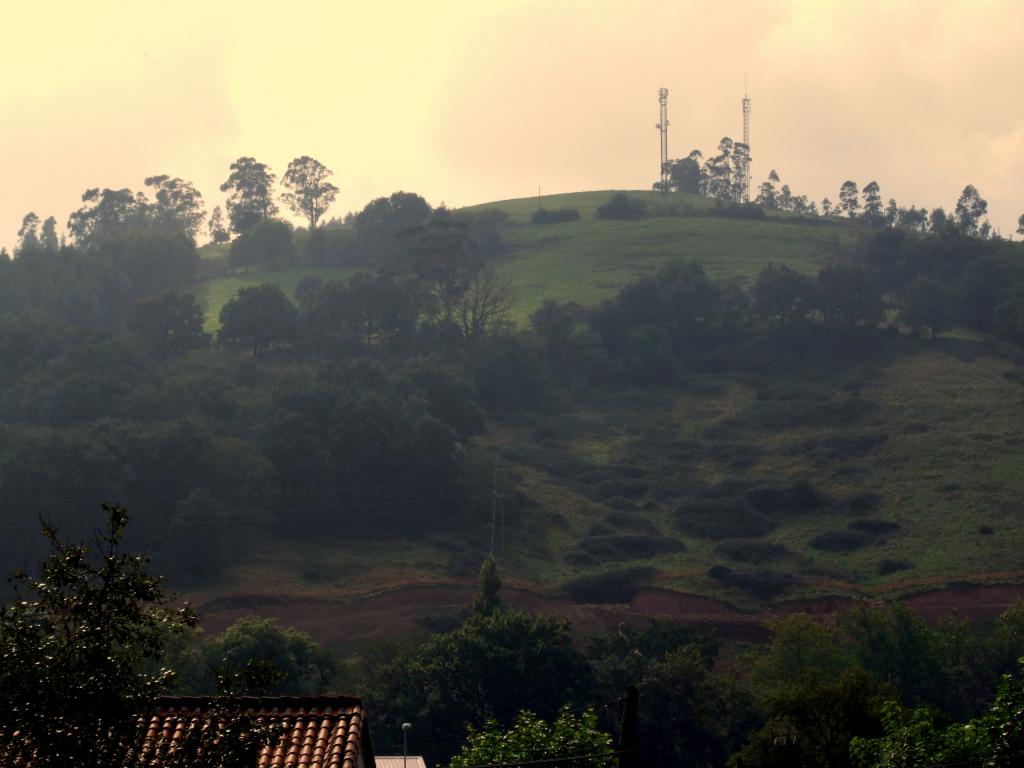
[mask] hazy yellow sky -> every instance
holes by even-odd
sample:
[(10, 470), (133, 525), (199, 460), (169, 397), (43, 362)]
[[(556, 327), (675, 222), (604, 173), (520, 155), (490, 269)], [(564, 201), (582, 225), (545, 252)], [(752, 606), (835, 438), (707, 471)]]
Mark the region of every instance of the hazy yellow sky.
[(167, 1), (3, 2), (0, 95), (0, 243), (10, 246), (25, 211), (56, 215), (62, 226), (88, 186), (141, 189), (144, 177), (163, 172), (193, 180), (213, 208), (229, 164), (240, 155), (254, 155), (280, 175), (293, 157), (309, 153), (332, 168), (341, 191), (332, 215), (359, 208), (373, 197), (404, 188), (451, 206), (565, 190), (649, 187), (658, 174), (657, 88), (670, 88), (670, 154), (713, 149), (722, 135), (739, 136), (744, 71), (749, 73), (755, 184), (774, 167), (796, 193), (834, 197), (843, 180), (878, 181), (887, 200), (951, 208), (964, 184), (973, 182), (990, 202), (991, 221), (1008, 236), (1024, 208), (1024, 0), (757, 0), (727, 4), (701, 0), (475, 0), (464, 2)]

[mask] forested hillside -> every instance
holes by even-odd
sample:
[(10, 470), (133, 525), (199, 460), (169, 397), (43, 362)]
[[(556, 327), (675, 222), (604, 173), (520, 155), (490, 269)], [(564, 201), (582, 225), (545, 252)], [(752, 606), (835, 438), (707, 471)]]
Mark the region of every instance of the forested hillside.
[(247, 599), (346, 598), (394, 587), (464, 582), (493, 547), (512, 585), (581, 603), (624, 602), (648, 586), (714, 596), (743, 607), (823, 594), (876, 595), (957, 581), (1019, 581), (1024, 527), (1018, 501), (1024, 484), (1019, 351), (1024, 334), (1024, 272), (1020, 245), (971, 233), (952, 218), (926, 229), (882, 218), (822, 216), (773, 206), (724, 203), (685, 193), (585, 193), (448, 211), (407, 192), (374, 201), (354, 215), (306, 229), (257, 214), (237, 238), (196, 249), (180, 181), (154, 177), (164, 203), (104, 190), (86, 199), (71, 246), (26, 230), (14, 259), (0, 261), (0, 487), (6, 570), (37, 558), (31, 532), (42, 515), (77, 536), (99, 520), (99, 500), (119, 501), (137, 512), (135, 531), (173, 583), (215, 606)]

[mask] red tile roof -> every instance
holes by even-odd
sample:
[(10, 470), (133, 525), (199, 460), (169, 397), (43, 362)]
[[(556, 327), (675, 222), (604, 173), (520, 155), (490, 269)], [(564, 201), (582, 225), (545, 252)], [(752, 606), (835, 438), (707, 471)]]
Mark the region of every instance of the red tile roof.
[[(374, 761), (364, 718), (362, 698), (348, 696), (274, 696), (270, 697), (241, 697), (234, 700), (245, 713), (269, 723), (279, 723), (284, 731), (276, 743), (261, 749), (257, 768), (374, 768)], [(159, 698), (157, 712), (149, 720), (146, 740), (150, 745), (162, 740), (180, 741), (189, 727), (202, 722), (210, 709), (213, 698), (192, 696), (168, 697)]]

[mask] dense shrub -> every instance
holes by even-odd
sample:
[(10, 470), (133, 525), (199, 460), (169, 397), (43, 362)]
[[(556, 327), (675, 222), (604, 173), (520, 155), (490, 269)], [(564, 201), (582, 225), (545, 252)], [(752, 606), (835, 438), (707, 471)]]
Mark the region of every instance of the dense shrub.
[(531, 222), (534, 224), (547, 224), (560, 223), (579, 220), (579, 211), (575, 208), (550, 209), (538, 208), (531, 216)]
[(876, 571), (878, 575), (887, 575), (901, 571), (913, 569), (913, 563), (907, 560), (897, 559), (884, 559), (877, 564)]
[(626, 561), (651, 557), (659, 554), (683, 550), (682, 542), (659, 535), (625, 534), (587, 536), (578, 542), (570, 552), (570, 556), (580, 551), (601, 562)]
[(831, 503), (831, 498), (806, 481), (799, 481), (790, 483), (781, 482), (764, 484), (754, 487), (745, 493), (746, 498), (757, 512), (776, 515), (781, 514), (797, 514), (815, 511)]
[(636, 220), (644, 218), (648, 215), (649, 207), (645, 201), (631, 198), (624, 192), (616, 192), (606, 203), (598, 207), (596, 211), (597, 218), (602, 219)]
[(600, 498), (609, 499), (621, 497), (633, 500), (640, 499), (648, 490), (648, 483), (639, 479), (632, 479), (610, 478), (599, 483), (596, 490)]
[(828, 552), (839, 553), (852, 552), (870, 545), (874, 543), (876, 537), (863, 531), (847, 530), (839, 530), (837, 531), (824, 531), (814, 536), (809, 543), (812, 548)]
[(229, 254), (229, 263), (234, 267), (253, 265), (269, 266), (275, 268), (293, 264), (295, 260), (295, 251), (292, 238), (293, 228), (291, 224), (283, 220), (267, 219), (259, 222), (248, 232), (240, 236), (232, 243)]
[(880, 519), (863, 518), (849, 522), (848, 527), (854, 530), (875, 534), (881, 534), (888, 533), (900, 530), (901, 526), (897, 522)]
[(658, 528), (654, 523), (638, 514), (624, 511), (615, 511), (608, 514), (604, 519), (604, 523), (615, 528), (651, 535), (657, 535), (659, 532)]
[(888, 440), (889, 434), (885, 432), (870, 431), (866, 432), (848, 434), (842, 433), (831, 434), (802, 441), (788, 447), (785, 451), (791, 455), (806, 455), (817, 460), (838, 460), (862, 456), (870, 452)]
[(840, 502), (839, 507), (845, 510), (852, 515), (856, 515), (865, 514), (877, 508), (882, 499), (878, 494), (867, 492), (857, 492), (845, 498)]
[(715, 545), (714, 552), (731, 560), (747, 563), (760, 564), (785, 558), (791, 554), (789, 549), (782, 544), (744, 539), (727, 539)]
[(577, 577), (562, 584), (562, 591), (568, 596), (576, 600), (594, 603), (628, 602), (643, 588), (651, 583), (658, 572), (655, 568), (647, 566), (636, 566)]
[(727, 566), (716, 565), (708, 570), (707, 575), (724, 586), (741, 590), (763, 600), (768, 600), (788, 590), (792, 587), (794, 579), (791, 574), (765, 569), (759, 569), (751, 571), (735, 571)]
[(717, 540), (736, 536), (738, 533), (747, 536), (759, 536), (769, 533), (776, 525), (768, 516), (754, 510), (750, 506), (744, 499), (734, 498), (722, 499), (695, 499), (684, 501), (674, 511), (675, 522), (678, 528), (693, 535)]

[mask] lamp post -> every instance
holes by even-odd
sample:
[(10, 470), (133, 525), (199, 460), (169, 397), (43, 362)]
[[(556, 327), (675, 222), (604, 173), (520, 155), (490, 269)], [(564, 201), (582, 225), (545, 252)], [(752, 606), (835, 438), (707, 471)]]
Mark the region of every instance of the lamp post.
[(408, 733), (411, 728), (411, 723), (405, 722), (401, 725), (403, 733), (403, 768), (407, 768), (407, 737)]

